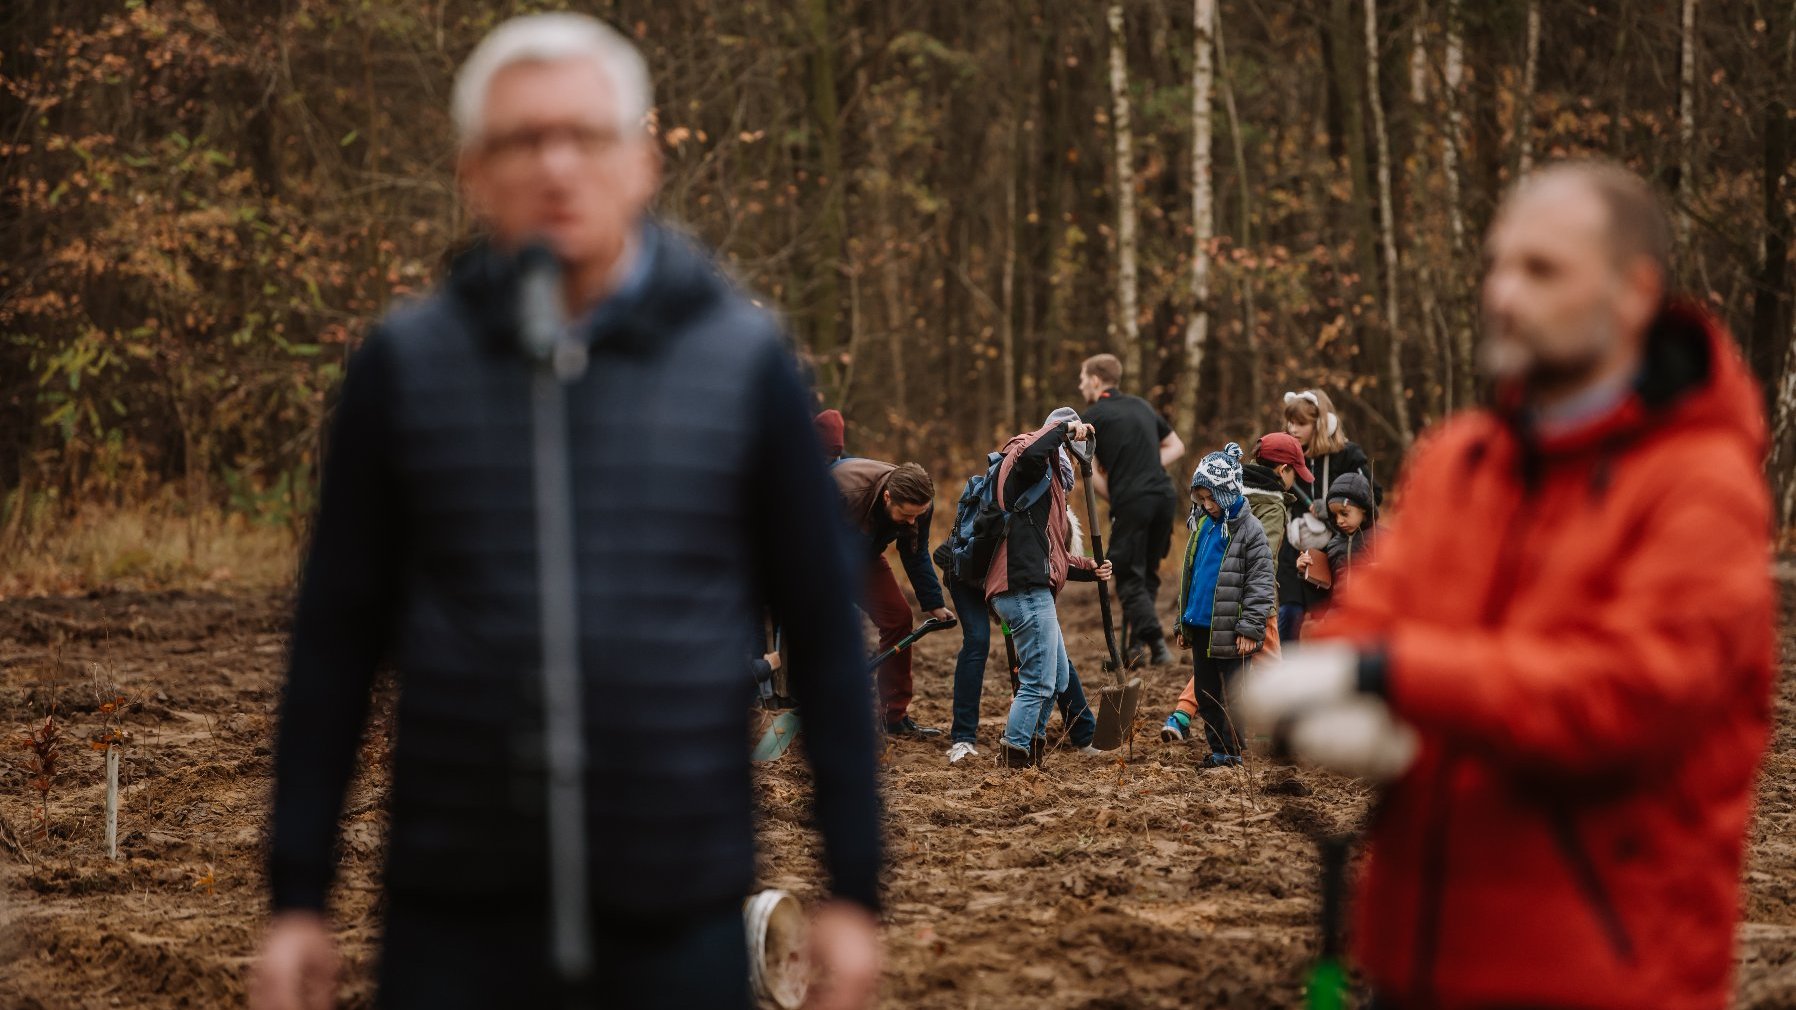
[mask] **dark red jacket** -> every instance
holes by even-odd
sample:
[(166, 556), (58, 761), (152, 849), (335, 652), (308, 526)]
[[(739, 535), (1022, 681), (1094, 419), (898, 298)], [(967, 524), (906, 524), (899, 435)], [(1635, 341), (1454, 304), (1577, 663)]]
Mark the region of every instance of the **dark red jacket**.
[(1743, 849), (1759, 763), (1767, 742), (1775, 637), (1762, 398), (1721, 327), (1693, 310), (1671, 309), (1654, 326), (1638, 391), (1609, 415), (1557, 440), (1532, 439), (1524, 427), (1487, 410), (1458, 418), (1419, 447), (1406, 476), (1402, 521), (1380, 540), (1378, 564), (1356, 574), (1323, 634), (1387, 648), (1389, 702), (1424, 740), (1417, 765), (1389, 790), (1372, 827), (1370, 859), (1357, 908), (1356, 953), (1374, 984), (1403, 1007), (1723, 1008), (1729, 1001)]

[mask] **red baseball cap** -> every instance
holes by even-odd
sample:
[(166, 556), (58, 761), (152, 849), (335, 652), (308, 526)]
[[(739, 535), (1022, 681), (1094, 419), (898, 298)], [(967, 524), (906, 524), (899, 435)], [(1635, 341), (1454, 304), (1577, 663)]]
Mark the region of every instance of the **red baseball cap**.
[(1314, 477), (1305, 460), (1302, 446), (1294, 436), (1283, 432), (1274, 432), (1262, 436), (1256, 445), (1255, 456), (1262, 460), (1273, 463), (1291, 465), (1300, 479), (1307, 483), (1314, 483)]

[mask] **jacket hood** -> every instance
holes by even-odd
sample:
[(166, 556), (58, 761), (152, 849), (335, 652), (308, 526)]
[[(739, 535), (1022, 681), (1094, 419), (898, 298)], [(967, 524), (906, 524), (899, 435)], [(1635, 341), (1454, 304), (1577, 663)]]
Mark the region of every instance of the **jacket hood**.
[(1271, 492), (1282, 496), (1287, 490), (1275, 471), (1269, 467), (1250, 462), (1243, 465), (1243, 482), (1246, 492), (1251, 495), (1257, 492)]
[(1768, 449), (1768, 431), (1761, 404), (1761, 395), (1725, 326), (1703, 309), (1688, 301), (1670, 301), (1654, 320), (1646, 337), (1641, 368), (1632, 392), (1622, 405), (1601, 419), (1564, 434), (1535, 440), (1521, 405), (1525, 391), (1517, 384), (1498, 389), (1496, 414), (1544, 454), (1565, 455), (1630, 441), (1659, 426), (1674, 425), (1684, 430), (1720, 429), (1747, 439), (1760, 456)]

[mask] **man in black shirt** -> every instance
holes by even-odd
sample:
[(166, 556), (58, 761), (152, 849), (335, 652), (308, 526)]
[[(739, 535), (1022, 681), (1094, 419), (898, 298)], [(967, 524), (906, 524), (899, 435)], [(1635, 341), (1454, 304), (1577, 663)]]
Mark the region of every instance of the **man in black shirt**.
[[(586, 15), (521, 17), (497, 27), (463, 64), (454, 89), (461, 179), (486, 234), (428, 297), (388, 313), (351, 360), (332, 423), (319, 507), (297, 605), (277, 746), (268, 875), (273, 917), (249, 991), (254, 1010), (334, 1007), (338, 964), (326, 908), (339, 823), (378, 664), (391, 662), (398, 682), (377, 1005), (387, 1009), (522, 1006), (751, 1007), (741, 902), (755, 882), (754, 797), (747, 742), (752, 622), (769, 608), (790, 642), (790, 679), (803, 713), (830, 890), (810, 933), (828, 985), (819, 1002), (840, 1008), (868, 1006), (878, 977), (877, 907), (881, 844), (874, 729), (853, 601), (855, 576), (801, 380), (775, 321), (723, 278), (712, 259), (647, 214), (660, 174), (644, 62), (628, 39)], [(520, 268), (518, 250), (535, 239), (559, 277)], [(519, 333), (546, 333), (554, 356), (527, 354)]]
[(1109, 501), (1112, 524), (1108, 558), (1113, 561), (1127, 635), (1127, 655), (1132, 663), (1144, 653), (1157, 665), (1175, 660), (1166, 643), (1156, 610), (1160, 564), (1170, 549), (1172, 523), (1178, 508), (1178, 494), (1165, 469), (1184, 455), (1185, 445), (1166, 420), (1143, 399), (1118, 391), (1122, 368), (1115, 355), (1103, 354), (1088, 358), (1082, 365), (1079, 388), (1088, 406), (1083, 417), (1097, 432), (1097, 466), (1094, 476), (1098, 493)]

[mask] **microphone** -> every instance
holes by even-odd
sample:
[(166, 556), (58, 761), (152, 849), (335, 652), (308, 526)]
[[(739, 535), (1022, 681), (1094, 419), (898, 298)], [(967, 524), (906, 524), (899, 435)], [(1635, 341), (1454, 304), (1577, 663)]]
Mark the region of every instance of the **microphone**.
[(589, 363), (586, 343), (569, 332), (569, 323), (563, 307), (561, 262), (545, 241), (538, 239), (527, 243), (518, 253), (518, 341), (525, 356), (540, 366), (547, 366), (561, 382), (572, 382), (582, 377)]
[(517, 253), (518, 340), (522, 351), (530, 359), (540, 364), (552, 361), (557, 344), (562, 340), (567, 323), (562, 302), (562, 274), (560, 262), (545, 241), (533, 239)]

